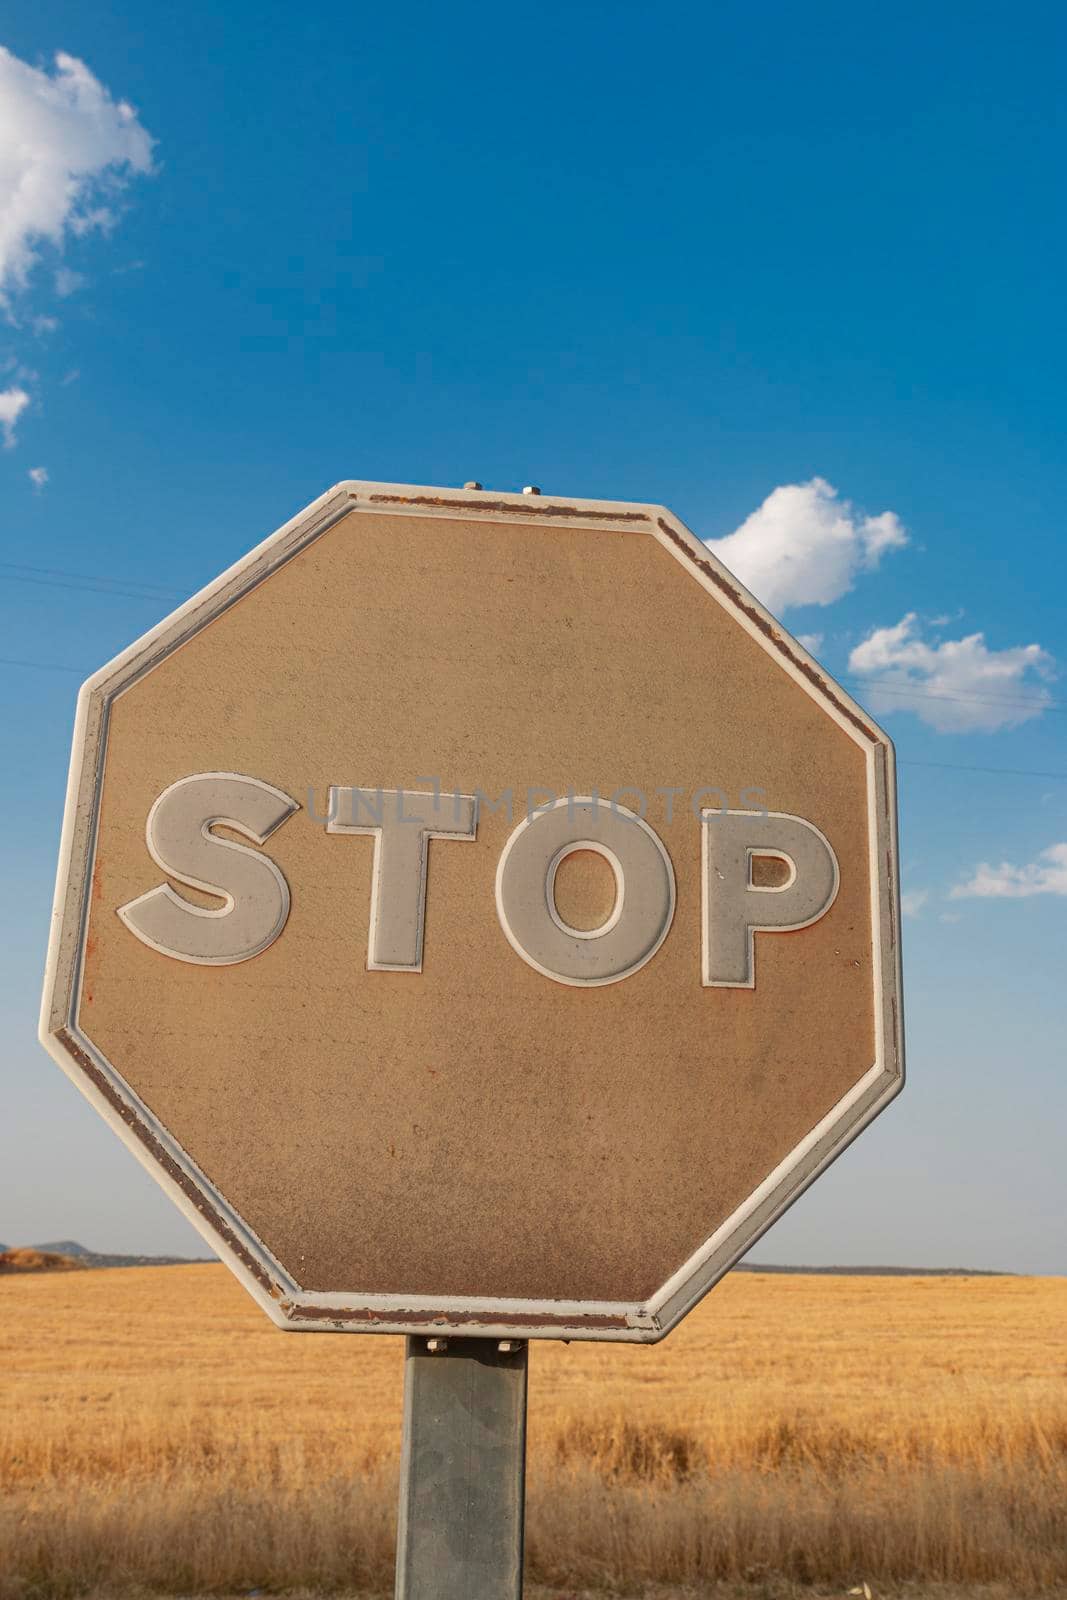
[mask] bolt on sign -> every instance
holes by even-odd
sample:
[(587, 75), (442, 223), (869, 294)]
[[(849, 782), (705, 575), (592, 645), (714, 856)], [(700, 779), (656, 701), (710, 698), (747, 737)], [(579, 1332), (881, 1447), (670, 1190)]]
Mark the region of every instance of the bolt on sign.
[(42, 1020), (44, 1044), (281, 1327), (512, 1339), (543, 1337), (649, 1342), (664, 1336), (902, 1086), (893, 752), (886, 735), (666, 509), (652, 505), (341, 482), (85, 683), (80, 696)]

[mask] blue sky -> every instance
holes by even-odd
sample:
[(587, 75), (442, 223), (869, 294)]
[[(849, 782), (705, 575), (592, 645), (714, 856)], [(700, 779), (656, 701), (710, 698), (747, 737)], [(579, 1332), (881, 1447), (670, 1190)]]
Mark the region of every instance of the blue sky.
[(75, 689), (83, 676), (339, 477), (504, 487), (666, 502), (721, 552), (893, 732), (901, 762), (909, 1089), (758, 1249), (766, 1260), (943, 1263), (1065, 1271), (1063, 926), (1067, 900), (1064, 372), (1067, 368), (1062, 7), (721, 6), (349, 7), (82, 5), (8, 0), (0, 30), (0, 347), (0, 493), (5, 862), (0, 1240), (79, 1236), (98, 1248), (198, 1249), (189, 1230), (35, 1044), (35, 1022)]

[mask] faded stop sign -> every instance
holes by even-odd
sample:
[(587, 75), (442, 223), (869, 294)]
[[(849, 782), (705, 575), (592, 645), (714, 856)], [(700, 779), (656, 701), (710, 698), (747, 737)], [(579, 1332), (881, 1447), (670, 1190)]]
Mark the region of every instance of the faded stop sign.
[(339, 484), (87, 682), (80, 696), (42, 1020), (42, 1041), (277, 1322), (285, 1328), (654, 1341), (666, 1333), (902, 1086), (893, 752), (886, 736), (667, 510), (657, 506), (348, 482)]

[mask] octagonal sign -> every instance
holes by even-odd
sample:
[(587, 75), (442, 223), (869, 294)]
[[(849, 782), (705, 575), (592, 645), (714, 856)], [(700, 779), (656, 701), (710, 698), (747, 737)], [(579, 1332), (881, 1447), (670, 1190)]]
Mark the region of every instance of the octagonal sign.
[(342, 482), (87, 682), (79, 703), (42, 1022), (44, 1043), (281, 1327), (295, 1329), (546, 1336), (652, 1342), (667, 1332), (902, 1085), (893, 763), (889, 739), (668, 511), (657, 506)]

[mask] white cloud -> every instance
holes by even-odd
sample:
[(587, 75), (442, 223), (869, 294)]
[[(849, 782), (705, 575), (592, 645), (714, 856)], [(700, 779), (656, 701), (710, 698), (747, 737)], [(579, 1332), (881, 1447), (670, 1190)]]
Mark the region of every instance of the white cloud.
[(84, 275), (64, 266), (57, 269), (54, 275), (54, 285), (57, 295), (61, 298), (67, 298), (73, 294), (85, 284)]
[(824, 634), (820, 632), (806, 633), (797, 635), (797, 641), (812, 654), (816, 654), (823, 644)]
[(71, 219), (70, 227), (77, 237), (82, 237), (95, 229), (106, 232), (114, 226), (117, 220), (112, 208), (105, 206), (97, 206)]
[(990, 651), (981, 632), (956, 640), (929, 642), (922, 638), (916, 613), (911, 612), (895, 626), (877, 629), (850, 652), (849, 671), (868, 680), (865, 699), (876, 714), (908, 709), (938, 732), (989, 732), (1019, 724), (1040, 715), (1051, 702), (1051, 692), (1036, 681), (1053, 676), (1053, 658), (1037, 644)]
[(1067, 841), (1052, 845), (1041, 853), (1036, 861), (1020, 866), (1005, 862), (995, 867), (987, 863), (979, 863), (970, 879), (954, 887), (949, 894), (951, 899), (974, 898), (1025, 898), (1045, 894), (1067, 896)]
[(46, 485), (49, 480), (49, 474), (46, 468), (42, 466), (32, 468), (28, 470), (28, 475), (37, 490), (41, 489)]
[(45, 243), (61, 251), (68, 233), (77, 236), (112, 226), (115, 212), (106, 201), (115, 197), (133, 173), (150, 173), (153, 141), (128, 103), (115, 100), (84, 63), (64, 53), (56, 54), (53, 72), (33, 67), (0, 46), (0, 303), (8, 304), (12, 293), (24, 288)]
[(848, 501), (839, 499), (836, 488), (817, 476), (805, 484), (779, 485), (733, 534), (707, 542), (709, 548), (773, 613), (804, 604), (828, 605), (850, 590), (859, 572), (875, 568), (886, 551), (906, 545), (908, 536), (895, 513), (887, 511), (871, 518), (858, 515)]
[(56, 331), (60, 325), (58, 319), (50, 315), (41, 315), (33, 318), (31, 325), (35, 334), (42, 336)]
[(3, 435), (4, 448), (13, 447), (15, 440), (15, 429), (19, 418), (30, 402), (30, 397), (26, 390), (16, 386), (0, 391), (0, 431)]
[(903, 916), (911, 918), (918, 918), (929, 897), (929, 889), (912, 889), (901, 892), (901, 911)]

